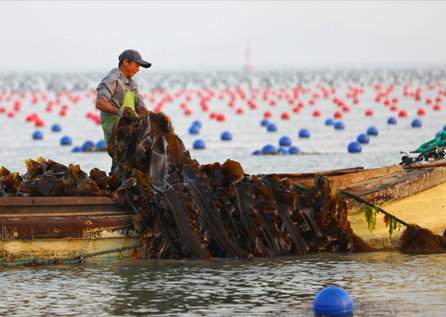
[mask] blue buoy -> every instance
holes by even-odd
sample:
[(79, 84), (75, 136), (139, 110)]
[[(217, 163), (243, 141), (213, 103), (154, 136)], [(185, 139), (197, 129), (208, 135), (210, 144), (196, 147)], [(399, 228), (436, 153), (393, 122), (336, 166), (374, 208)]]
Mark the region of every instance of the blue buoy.
[(269, 122), (269, 120), (267, 119), (263, 119), (261, 122), (261, 126), (268, 126)]
[(221, 136), (221, 140), (232, 140), (232, 133), (228, 131), (226, 131), (222, 133)]
[(272, 132), (278, 131), (277, 130), (277, 125), (274, 123), (269, 123), (267, 126), (267, 131)]
[(339, 121), (335, 123), (334, 128), (338, 130), (344, 130), (345, 128), (345, 124), (341, 121)]
[(357, 137), (357, 141), (360, 143), (364, 144), (368, 144), (370, 140), (369, 136), (366, 134), (363, 133), (361, 134)]
[(70, 145), (72, 144), (72, 140), (71, 137), (67, 136), (63, 136), (65, 137), (62, 137), (60, 143), (61, 141), (61, 145)]
[(200, 130), (200, 127), (197, 125), (192, 125), (189, 129), (189, 133), (192, 134), (199, 134)]
[(360, 143), (355, 141), (353, 142), (351, 142), (348, 146), (348, 152), (351, 153), (360, 153), (362, 151), (362, 147)]
[(446, 131), (446, 124), (443, 128), (443, 131)]
[(389, 117), (387, 121), (388, 124), (397, 124), (397, 119), (394, 117)]
[(353, 312), (354, 306), (353, 300), (348, 292), (341, 288), (336, 286), (332, 286), (322, 289), (315, 297), (313, 303), (313, 308), (316, 315), (331, 316), (351, 316)]
[(299, 137), (302, 138), (309, 138), (310, 136), (310, 132), (309, 130), (304, 128), (303, 130), (302, 128), (299, 132)]
[(92, 141), (86, 141), (82, 146), (82, 150), (85, 151), (92, 151), (94, 149), (95, 145)]
[(289, 154), (299, 154), (301, 152), (299, 148), (295, 146), (291, 146), (293, 147), (290, 147), (288, 151), (289, 151)]
[(200, 139), (198, 139), (194, 141), (193, 146), (194, 149), (205, 149), (206, 145), (204, 140)]
[(437, 132), (435, 137), (437, 138), (440, 134), (442, 131), (438, 131), (440, 132)]
[(106, 147), (105, 141), (104, 140), (100, 140), (96, 145), (96, 148), (103, 149), (107, 148)]
[(82, 152), (82, 148), (78, 146), (77, 146), (73, 148), (72, 151), (73, 152)]
[(53, 132), (59, 132), (61, 131), (61, 127), (60, 125), (56, 123), (57, 124), (52, 125), (52, 128), (51, 128)]
[(282, 136), (284, 137), (280, 138), (279, 143), (280, 146), (291, 146), (292, 141), (290, 140), (292, 139), (287, 136)]
[(262, 149), (262, 153), (265, 154), (269, 154), (277, 151), (276, 147), (275, 147), (272, 145), (269, 144), (265, 146)]
[(372, 126), (367, 129), (367, 134), (370, 135), (378, 135), (378, 129), (376, 127)]
[(255, 151), (251, 154), (254, 155), (262, 155), (263, 154), (262, 151), (258, 150)]
[(195, 125), (199, 127), (200, 129), (202, 126), (202, 125), (201, 121), (197, 120), (196, 120), (191, 124), (194, 125)]
[(40, 131), (39, 130), (35, 131), (32, 135), (32, 138), (36, 140), (41, 139), (43, 139), (43, 133)]
[(276, 151), (283, 154), (284, 155), (290, 154), (289, 153), (289, 151), (285, 148), (281, 147)]
[(412, 127), (422, 127), (422, 121), (419, 119), (414, 119), (412, 122)]
[(325, 125), (333, 125), (335, 124), (335, 120), (332, 118), (327, 118), (325, 122)]

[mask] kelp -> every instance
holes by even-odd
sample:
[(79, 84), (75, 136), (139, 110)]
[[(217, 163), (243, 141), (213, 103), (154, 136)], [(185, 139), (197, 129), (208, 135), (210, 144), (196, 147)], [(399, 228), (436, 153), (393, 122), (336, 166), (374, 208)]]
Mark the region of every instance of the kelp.
[(265, 176), (247, 175), (239, 163), (228, 159), (223, 165), (219, 163), (201, 165), (191, 158), (182, 141), (175, 133), (168, 117), (161, 113), (151, 113), (144, 117), (138, 117), (131, 109), (127, 109), (114, 129), (106, 149), (112, 159), (112, 167), (109, 174), (96, 168), (92, 169), (88, 175), (77, 165), (66, 166), (43, 158), (26, 161), (27, 173), (22, 177), (3, 168), (0, 171), (0, 196), (110, 196), (117, 204), (134, 209), (133, 223), (136, 230), (140, 231), (143, 244), (142, 258), (193, 259), (269, 257), (307, 254), (311, 252), (359, 251), (372, 250), (367, 244), (354, 234), (347, 219), (347, 206), (338, 188), (327, 179), (318, 178), (315, 189), (309, 192), (298, 192), (290, 179), (280, 178), (276, 175)]

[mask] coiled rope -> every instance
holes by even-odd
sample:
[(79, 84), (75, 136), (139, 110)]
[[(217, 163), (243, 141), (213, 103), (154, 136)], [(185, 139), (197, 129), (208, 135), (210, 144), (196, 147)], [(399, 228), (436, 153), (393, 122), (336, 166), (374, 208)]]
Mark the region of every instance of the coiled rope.
[(441, 131), (439, 135), (436, 138), (424, 143), (423, 144), (419, 146), (418, 151), (421, 153), (425, 153), (431, 151), (437, 147), (441, 147), (446, 146), (446, 131)]

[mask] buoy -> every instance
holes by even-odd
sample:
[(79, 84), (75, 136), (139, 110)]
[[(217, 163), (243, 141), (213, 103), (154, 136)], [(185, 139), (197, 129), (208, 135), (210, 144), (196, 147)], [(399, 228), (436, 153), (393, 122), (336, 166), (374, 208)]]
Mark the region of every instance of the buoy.
[(333, 125), (335, 124), (335, 120), (332, 118), (327, 118), (325, 122), (325, 125)]
[(290, 114), (287, 112), (283, 112), (281, 116), (281, 118), (285, 120), (290, 119)]
[(292, 140), (291, 142), (291, 138), (287, 136), (284, 136), (280, 138), (279, 143), (280, 146), (291, 146)]
[(198, 139), (194, 141), (193, 146), (194, 149), (205, 149), (206, 145), (204, 140), (200, 139)]
[(194, 125), (194, 123), (189, 129), (189, 134), (199, 134), (200, 130), (200, 127), (198, 125)]
[(351, 153), (360, 153), (362, 151), (362, 147), (360, 143), (355, 141), (353, 142), (351, 142), (348, 146), (348, 152)]
[(436, 98), (436, 102), (442, 102), (443, 100), (441, 96), (439, 96)]
[(301, 111), (299, 106), (297, 106), (293, 108), (293, 112), (297, 113), (301, 113), (299, 112)]
[(433, 104), (433, 100), (431, 98), (427, 98), (426, 103), (427, 104)]
[(85, 151), (92, 151), (94, 149), (95, 145), (92, 141), (86, 141), (82, 146), (82, 150)]
[(199, 127), (200, 129), (202, 126), (202, 125), (201, 121), (197, 120), (196, 120), (191, 124), (194, 125), (195, 125)]
[(316, 103), (317, 102), (313, 99), (312, 98), (309, 102), (310, 105), (315, 105)]
[(394, 105), (395, 104), (399, 103), (399, 99), (396, 97), (394, 97), (392, 101), (393, 101)]
[(188, 116), (192, 115), (193, 113), (191, 109), (187, 108), (184, 112), (185, 115)]
[(303, 130), (302, 128), (299, 132), (299, 137), (302, 138), (309, 138), (310, 136), (310, 132), (309, 130), (304, 128)]
[(262, 155), (263, 154), (262, 151), (258, 150), (255, 151), (251, 154), (254, 155)]
[(301, 152), (299, 148), (295, 146), (293, 146), (288, 149), (289, 154), (299, 154)]
[(338, 130), (344, 130), (345, 128), (345, 124), (341, 121), (339, 121), (335, 123), (334, 128)]
[(441, 106), (438, 104), (437, 104), (432, 108), (436, 111), (440, 111), (441, 110)]
[(15, 112), (12, 111), (8, 113), (8, 117), (13, 118), (17, 117), (16, 116)]
[(282, 147), (278, 149), (277, 152), (283, 154), (281, 155), (285, 155), (289, 154), (289, 152), (286, 148), (282, 148)]
[(276, 106), (277, 104), (278, 103), (274, 100), (271, 100), (270, 105), (272, 106)]
[(385, 100), (384, 105), (387, 105), (385, 106), (390, 105), (391, 105), (391, 101), (389, 100)]
[(408, 115), (406, 110), (402, 110), (399, 112), (399, 116), (402, 117), (407, 117)]
[(388, 124), (397, 124), (397, 119), (394, 117), (389, 117), (387, 121)]
[(66, 116), (67, 115), (67, 111), (65, 110), (61, 110), (59, 114), (61, 116)]
[(41, 119), (36, 119), (35, 124), (35, 126), (42, 127), (46, 126), (45, 125), (45, 122)]
[(265, 154), (275, 153), (277, 151), (276, 147), (272, 146), (274, 145), (269, 144), (267, 145), (265, 145), (262, 149), (262, 153)]
[(97, 148), (102, 149), (106, 149), (106, 145), (104, 140), (101, 140), (97, 142), (96, 147)]
[(272, 132), (278, 131), (277, 130), (277, 125), (274, 123), (269, 123), (267, 126), (267, 131)]
[(221, 140), (223, 140), (227, 141), (232, 140), (232, 133), (228, 131), (226, 131), (222, 133), (221, 136)]
[(422, 123), (420, 119), (414, 119), (412, 122), (412, 127), (421, 127), (422, 125)]
[(316, 117), (320, 117), (321, 116), (321, 112), (319, 110), (315, 110), (313, 113), (313, 116)]
[(273, 116), (271, 111), (265, 111), (264, 116), (266, 118), (272, 118), (272, 116)]
[(425, 109), (424, 108), (420, 108), (417, 113), (419, 115), (425, 115), (426, 113)]
[(61, 127), (60, 125), (56, 123), (57, 124), (53, 124), (51, 129), (52, 129), (53, 132), (59, 132), (61, 131)]
[(65, 137), (62, 137), (60, 143), (61, 141), (61, 145), (70, 145), (72, 144), (72, 140), (71, 137), (67, 136), (63, 136)]
[(5, 107), (1, 107), (0, 110), (1, 113), (6, 113), (7, 112), (7, 108)]
[(73, 148), (72, 151), (73, 152), (82, 152), (82, 148), (78, 146), (77, 146)]
[(343, 113), (340, 111), (336, 111), (334, 114), (334, 118), (342, 118), (343, 117)]
[(357, 141), (362, 144), (368, 144), (370, 139), (368, 135), (363, 133), (361, 134), (357, 137)]
[(373, 110), (372, 109), (368, 109), (365, 114), (367, 116), (373, 116), (374, 114)]
[(267, 119), (263, 119), (261, 122), (261, 126), (267, 126), (269, 124), (269, 120)]
[(350, 112), (350, 107), (348, 106), (343, 106), (343, 112)]
[(354, 304), (352, 299), (349, 293), (343, 289), (339, 287), (334, 286), (330, 286), (320, 291), (315, 297), (313, 303), (313, 310), (316, 315), (327, 316), (348, 316), (352, 315), (354, 308)]
[(236, 114), (244, 114), (244, 112), (245, 112), (243, 108), (239, 107), (241, 108), (238, 108), (236, 112), (238, 113)]
[(394, 105), (390, 108), (390, 110), (395, 112), (398, 111), (398, 106)]
[(367, 134), (370, 135), (378, 135), (378, 129), (374, 126), (372, 126), (367, 129)]
[(32, 138), (36, 140), (43, 139), (43, 133), (41, 131), (37, 130), (32, 134)]
[(223, 122), (227, 119), (226, 118), (225, 114), (222, 113), (217, 116), (217, 120)]
[(216, 112), (212, 112), (210, 115), (210, 118), (213, 119), (217, 118), (218, 114)]

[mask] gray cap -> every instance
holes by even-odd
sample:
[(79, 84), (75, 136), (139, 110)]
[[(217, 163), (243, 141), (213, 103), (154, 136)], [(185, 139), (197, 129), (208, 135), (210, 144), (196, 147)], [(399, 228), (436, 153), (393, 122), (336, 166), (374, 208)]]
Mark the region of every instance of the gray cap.
[(141, 66), (145, 68), (149, 68), (151, 65), (152, 64), (142, 59), (141, 55), (135, 50), (127, 49), (129, 50), (126, 50), (119, 55), (119, 61), (125, 60), (126, 59), (134, 61), (141, 65)]

